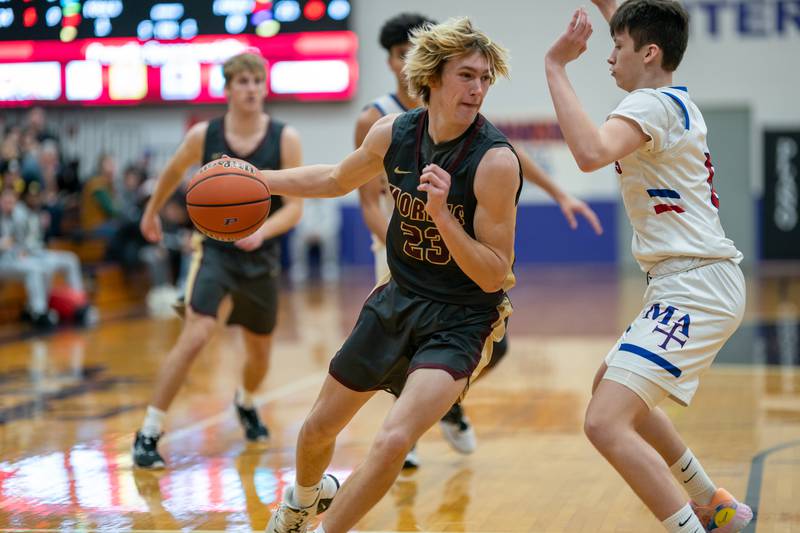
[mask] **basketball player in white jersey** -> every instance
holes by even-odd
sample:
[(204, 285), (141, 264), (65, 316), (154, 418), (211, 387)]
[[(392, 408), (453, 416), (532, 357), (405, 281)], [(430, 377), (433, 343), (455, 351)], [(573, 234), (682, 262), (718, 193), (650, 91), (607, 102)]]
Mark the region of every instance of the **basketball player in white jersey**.
[[(547, 53), (545, 61), (549, 89), (564, 137), (582, 171), (591, 172), (613, 163), (620, 180), (624, 204), (634, 230), (632, 245), (633, 254), (649, 279), (642, 310), (609, 353), (594, 379), (593, 396), (586, 412), (585, 431), (591, 442), (619, 473), (669, 532), (700, 533), (706, 530), (722, 533), (742, 530), (752, 519), (751, 509), (714, 484), (658, 405), (667, 398), (688, 406), (697, 388), (700, 375), (710, 366), (719, 350), (741, 322), (745, 305), (745, 281), (738, 264), (743, 257), (723, 231), (718, 214), (719, 201), (713, 186), (714, 171), (706, 142), (706, 126), (686, 87), (673, 86), (673, 73), (680, 63), (688, 41), (688, 14), (678, 2), (671, 0), (629, 0), (616, 8), (615, 0), (593, 0), (610, 24), (614, 47), (607, 62), (618, 86), (629, 93), (598, 129), (583, 109), (566, 75), (566, 65), (585, 52), (592, 30), (586, 11), (578, 9), (567, 29)], [(688, 491), (689, 501), (671, 477)]]
[[(422, 15), (413, 13), (402, 13), (386, 21), (380, 31), (379, 42), (388, 54), (387, 63), (396, 80), (396, 90), (377, 98), (367, 105), (358, 117), (355, 133), (355, 147), (359, 147), (374, 123), (387, 114), (401, 113), (420, 106), (421, 102), (409, 94), (407, 82), (403, 72), (405, 57), (410, 48), (410, 34), (413, 29), (434, 21)], [(389, 275), (385, 243), (387, 229), (394, 207), (385, 175), (360, 187), (359, 194), (362, 213), (366, 224), (371, 233), (376, 283)], [(577, 228), (576, 214), (585, 217), (597, 234), (602, 234), (602, 227), (594, 211), (584, 202), (566, 193), (528, 156), (523, 148), (514, 146), (522, 167), (524, 178), (539, 186), (558, 203), (571, 228)], [(460, 404), (454, 404), (439, 424), (445, 438), (454, 450), (463, 454), (470, 454), (476, 449), (476, 439), (474, 431)], [(507, 335), (495, 345), (492, 360), (486, 372), (496, 365), (506, 354), (508, 347)], [(420, 464), (415, 446), (406, 457), (404, 468), (415, 468)]]

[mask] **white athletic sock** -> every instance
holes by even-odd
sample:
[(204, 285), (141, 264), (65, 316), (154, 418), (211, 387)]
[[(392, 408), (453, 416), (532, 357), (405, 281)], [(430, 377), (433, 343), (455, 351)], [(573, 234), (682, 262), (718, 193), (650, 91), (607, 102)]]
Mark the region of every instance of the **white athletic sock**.
[(670, 469), (676, 479), (685, 489), (693, 501), (699, 505), (708, 505), (711, 501), (717, 489), (714, 484), (704, 470), (700, 462), (688, 447), (681, 457)]
[(315, 503), (322, 484), (321, 481), (310, 487), (305, 487), (301, 486), (295, 482), (293, 494), (293, 503), (301, 508), (305, 508), (309, 507)]
[(254, 404), (253, 395), (242, 387), (239, 387), (237, 391), (236, 397), (236, 401), (237, 405), (249, 409), (254, 409)]
[(662, 523), (668, 533), (704, 533), (705, 530), (697, 516), (696, 516), (689, 503), (688, 503), (673, 515), (666, 519)]
[(146, 414), (140, 431), (144, 436), (153, 437), (159, 436), (162, 432), (166, 414), (167, 413), (151, 405), (147, 407)]

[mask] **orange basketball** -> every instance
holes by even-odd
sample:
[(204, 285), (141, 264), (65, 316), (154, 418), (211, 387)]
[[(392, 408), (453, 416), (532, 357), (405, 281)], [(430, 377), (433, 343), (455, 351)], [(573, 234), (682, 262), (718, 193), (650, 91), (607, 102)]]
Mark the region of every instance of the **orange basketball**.
[(189, 216), (197, 229), (209, 237), (221, 241), (233, 241), (241, 239), (253, 233), (262, 225), (269, 213), (271, 200), (269, 188), (254, 166), (243, 160), (232, 158), (222, 158), (207, 163), (194, 176), (187, 187), (186, 202)]

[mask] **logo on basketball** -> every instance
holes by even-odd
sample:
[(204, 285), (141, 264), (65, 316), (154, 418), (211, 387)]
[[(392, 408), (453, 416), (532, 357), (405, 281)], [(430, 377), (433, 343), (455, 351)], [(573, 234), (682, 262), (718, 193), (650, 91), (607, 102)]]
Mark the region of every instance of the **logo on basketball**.
[(223, 222), (223, 226), (228, 226), (236, 223), (240, 219), (237, 217), (226, 217)]

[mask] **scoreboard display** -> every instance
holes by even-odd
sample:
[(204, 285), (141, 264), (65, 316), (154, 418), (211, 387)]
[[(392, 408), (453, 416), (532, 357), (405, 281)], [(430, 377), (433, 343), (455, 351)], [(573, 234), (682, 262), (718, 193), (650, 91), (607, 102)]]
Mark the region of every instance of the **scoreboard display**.
[(357, 38), (349, 28), (351, 9), (350, 0), (187, 0), (167, 3), (148, 0), (0, 0), (0, 108), (36, 104), (103, 106), (182, 102), (213, 103), (224, 102), (223, 62), (233, 55), (247, 51), (258, 53), (266, 60), (268, 99), (319, 100), (345, 100), (353, 96), (357, 80)]

